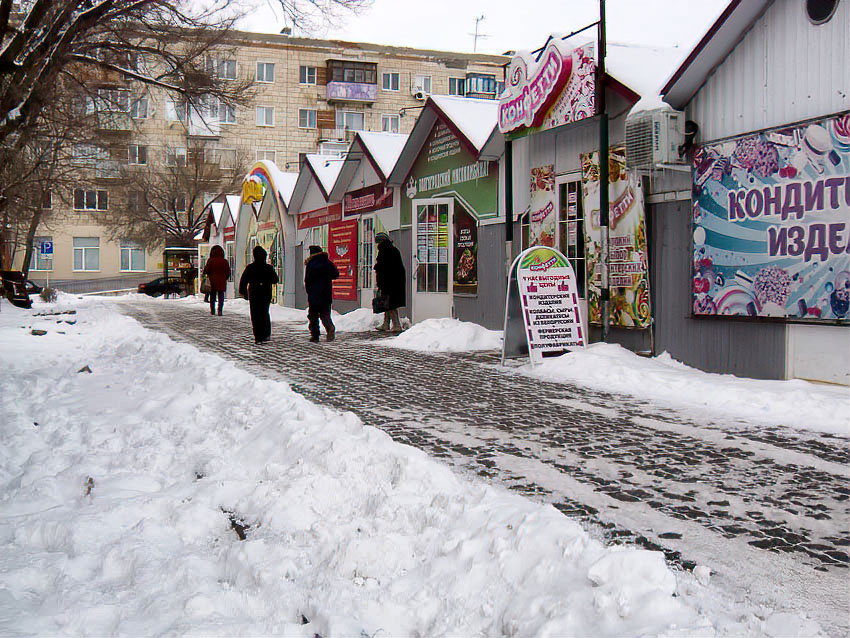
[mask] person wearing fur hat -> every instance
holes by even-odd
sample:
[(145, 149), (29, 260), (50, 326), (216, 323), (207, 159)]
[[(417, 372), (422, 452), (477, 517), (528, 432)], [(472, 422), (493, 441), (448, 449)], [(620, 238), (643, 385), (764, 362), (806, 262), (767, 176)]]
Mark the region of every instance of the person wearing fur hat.
[(376, 284), (380, 294), (387, 296), (388, 302), (387, 309), (384, 314), (383, 324), (377, 328), (382, 331), (400, 332), (402, 329), (397, 309), (406, 305), (406, 273), (400, 252), (394, 245), (386, 233), (381, 232), (375, 235), (375, 242), (377, 246), (377, 253), (374, 265), (376, 276)]
[(314, 245), (309, 247), (309, 256), (305, 261), (304, 280), (308, 301), (308, 319), (311, 342), (319, 342), (319, 319), (325, 328), (327, 335), (327, 341), (333, 341), (335, 337), (335, 327), (331, 319), (332, 293), (332, 281), (339, 277), (339, 271), (326, 252), (319, 246)]
[(256, 246), (253, 250), (254, 261), (246, 267), (240, 280), (239, 289), (239, 295), (249, 300), (250, 314), (255, 342), (259, 344), (269, 341), (271, 333), (271, 323), (269, 313), (269, 307), (272, 297), (272, 286), (278, 283), (279, 279), (274, 267), (266, 262), (267, 254), (266, 250), (260, 246)]

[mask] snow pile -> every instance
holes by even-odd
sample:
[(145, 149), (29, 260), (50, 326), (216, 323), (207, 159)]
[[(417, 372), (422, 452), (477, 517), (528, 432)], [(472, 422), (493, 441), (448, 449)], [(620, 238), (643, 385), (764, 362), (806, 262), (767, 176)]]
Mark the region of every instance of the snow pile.
[(502, 332), (486, 329), (476, 324), (449, 318), (437, 318), (425, 320), (416, 324), (398, 336), (379, 344), (411, 350), (439, 352), (454, 352), (478, 350), (487, 350), (501, 348)]
[(538, 378), (556, 381), (570, 381), (609, 392), (629, 394), (640, 398), (709, 410), (713, 413), (724, 414), (756, 422), (845, 435), (850, 433), (850, 388), (815, 384), (801, 380), (759, 380), (737, 377), (733, 375), (708, 373), (684, 365), (665, 353), (653, 358), (641, 357), (616, 344), (597, 343), (552, 359), (548, 359), (536, 367), (523, 366), (522, 372)]
[[(311, 404), (283, 383), (256, 378), (230, 363), (148, 330), (109, 309), (112, 302), (86, 299), (74, 314), (42, 316), (5, 305), (0, 316), (0, 361), (6, 372), (0, 379), (0, 635), (233, 635), (348, 636), (531, 635), (586, 636), (642, 635), (713, 636), (710, 620), (675, 595), (676, 579), (657, 553), (604, 547), (552, 507), (538, 505), (505, 490), (461, 478), (420, 451), (399, 444), (349, 413), (339, 414)], [(49, 310), (57, 312), (70, 302), (65, 296)]]

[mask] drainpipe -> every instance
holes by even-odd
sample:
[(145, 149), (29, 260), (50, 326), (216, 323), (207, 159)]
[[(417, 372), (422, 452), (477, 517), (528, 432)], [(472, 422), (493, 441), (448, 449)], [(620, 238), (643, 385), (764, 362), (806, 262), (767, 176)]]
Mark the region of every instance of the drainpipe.
[(513, 212), (512, 155), (512, 140), (506, 140), (505, 145), (505, 169), (504, 173), (505, 177), (505, 258), (506, 260), (505, 271), (508, 277), (510, 276), (509, 270), (512, 260), (513, 222)]

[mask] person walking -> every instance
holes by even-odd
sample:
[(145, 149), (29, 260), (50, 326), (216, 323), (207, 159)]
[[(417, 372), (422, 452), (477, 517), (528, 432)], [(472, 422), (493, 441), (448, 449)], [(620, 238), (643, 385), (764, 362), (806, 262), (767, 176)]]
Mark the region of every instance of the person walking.
[(401, 332), (402, 328), (399, 317), (398, 308), (405, 306), (406, 302), (406, 271), (399, 250), (394, 246), (387, 233), (381, 232), (375, 235), (375, 241), (377, 245), (377, 255), (375, 261), (374, 268), (376, 275), (376, 283), (379, 293), (387, 297), (387, 309), (384, 314), (383, 324), (377, 329), (383, 331)]
[(333, 341), (335, 337), (335, 327), (331, 318), (332, 294), (332, 281), (339, 277), (339, 270), (320, 246), (314, 245), (309, 247), (309, 256), (305, 261), (305, 276), (304, 280), (308, 301), (308, 318), (311, 342), (319, 342), (319, 319), (325, 328), (327, 335), (327, 341)]
[(225, 297), (226, 286), (231, 274), (230, 265), (221, 246), (217, 245), (212, 247), (209, 258), (204, 267), (203, 274), (208, 278), (210, 289), (209, 296), (210, 312), (211, 316), (216, 314), (216, 301), (217, 303), (217, 312), (218, 316), (222, 316)]
[(266, 262), (267, 254), (266, 250), (260, 246), (256, 246), (253, 250), (254, 261), (246, 267), (240, 279), (239, 288), (239, 295), (249, 300), (250, 315), (255, 342), (259, 344), (269, 341), (271, 333), (271, 323), (269, 313), (269, 307), (272, 297), (272, 286), (278, 283), (279, 279), (274, 267)]

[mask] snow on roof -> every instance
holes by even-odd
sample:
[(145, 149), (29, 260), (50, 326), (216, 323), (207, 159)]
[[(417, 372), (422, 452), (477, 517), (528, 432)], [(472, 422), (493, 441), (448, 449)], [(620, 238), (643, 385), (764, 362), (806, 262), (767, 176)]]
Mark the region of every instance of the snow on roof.
[(433, 95), (429, 97), (434, 103), (453, 123), (476, 148), (480, 152), (498, 124), (498, 108), (499, 104), (497, 100), (472, 98), (452, 96)]
[(325, 193), (330, 193), (334, 185), (338, 175), (344, 163), (344, 159), (320, 154), (308, 154), (306, 158), (310, 165)]
[(384, 176), (388, 176), (394, 167), (408, 138), (408, 134), (397, 134), (381, 132), (370, 132), (362, 131), (357, 133), (363, 144), (376, 162)]
[(267, 160), (262, 161), (262, 162), (274, 183), (282, 200), (288, 209), (293, 191), (298, 177), (298, 173), (284, 172), (279, 169), (274, 162)]
[(214, 223), (217, 229), (220, 227), (220, 222), (224, 206), (223, 202), (216, 202), (209, 205), (212, 213)]
[(229, 210), (233, 226), (237, 223), (241, 208), (241, 196), (237, 195), (229, 195), (225, 197), (227, 206)]

